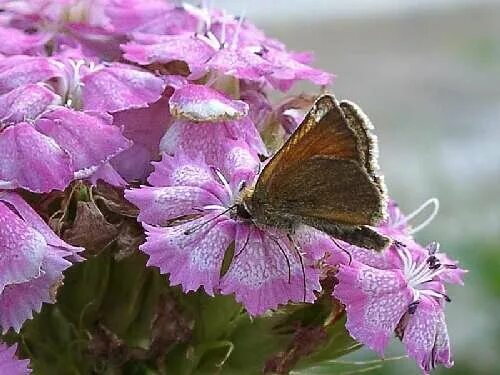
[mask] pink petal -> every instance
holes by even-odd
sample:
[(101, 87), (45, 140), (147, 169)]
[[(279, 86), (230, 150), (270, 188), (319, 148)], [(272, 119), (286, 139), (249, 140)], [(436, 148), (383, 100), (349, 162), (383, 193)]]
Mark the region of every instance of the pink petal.
[(137, 30), (142, 27), (153, 19), (172, 9), (173, 5), (161, 0), (150, 0), (146, 2), (139, 0), (117, 0), (107, 3), (104, 11), (115, 32), (126, 33)]
[(58, 146), (54, 140), (38, 132), (29, 123), (20, 123), (4, 130), (0, 135), (0, 188), (9, 189), (20, 187), (35, 192), (48, 192), (55, 189), (62, 190), (69, 184), (73, 177), (73, 168), (71, 160), (68, 154)]
[(188, 66), (191, 72), (196, 72), (203, 69), (206, 62), (215, 52), (213, 47), (203, 40), (190, 33), (174, 35), (166, 35), (160, 36), (136, 33), (134, 36), (134, 41), (123, 45), (124, 57), (129, 60), (140, 64), (145, 65), (157, 62), (160, 63), (167, 63), (173, 61), (184, 61)]
[(454, 366), (451, 357), (450, 344), (443, 310), (439, 303), (430, 298), (421, 298), (420, 302), (417, 307), (414, 314), (408, 316), (408, 321), (404, 331), (403, 342), (406, 347), (409, 356), (414, 359), (422, 370), (427, 374), (438, 364), (442, 364), (446, 367)]
[(244, 79), (253, 81), (257, 81), (271, 73), (273, 69), (272, 65), (258, 55), (254, 53), (249, 49), (233, 50), (225, 49), (221, 49), (207, 62), (206, 66), (208, 69), (215, 70), (226, 75), (230, 75), (240, 79)]
[(168, 96), (144, 108), (127, 110), (118, 112), (113, 114), (114, 121), (114, 125), (123, 129), (123, 135), (134, 142), (133, 146), (120, 154), (113, 159), (111, 163), (113, 167), (117, 170), (119, 174), (129, 181), (136, 179), (143, 179), (149, 174), (152, 168), (149, 162), (159, 159), (159, 146), (161, 137), (163, 136), (171, 120), (168, 103)]
[[(23, 121), (35, 119), (51, 105), (58, 104), (60, 101), (60, 97), (45, 87), (40, 84), (29, 84), (27, 85), (21, 86), (7, 93), (0, 96), (0, 118), (1, 122), (14, 124)], [(0, 123), (0, 129), (3, 127)]]
[(311, 260), (318, 260), (322, 258), (327, 254), (331, 255), (339, 251), (330, 237), (324, 233), (309, 226), (301, 226), (295, 231), (294, 238), (298, 243), (302, 252)]
[(267, 117), (271, 113), (273, 108), (267, 97), (264, 92), (257, 87), (253, 87), (244, 83), (243, 84), (244, 80), (241, 84), (241, 89), (240, 98), (249, 105), (249, 117), (259, 130), (261, 131)]
[(226, 192), (219, 182), (214, 179), (214, 175), (206, 163), (199, 161), (194, 161), (179, 153), (174, 156), (163, 154), (161, 161), (153, 163), (155, 170), (148, 178), (148, 182), (155, 186), (188, 186), (201, 188), (211, 193), (222, 200), (229, 199)]
[(176, 90), (170, 99), (170, 112), (175, 118), (196, 122), (213, 122), (238, 119), (247, 115), (248, 111), (248, 105), (240, 100), (233, 100), (222, 94), (210, 88), (203, 85), (188, 84)]
[(65, 251), (69, 255), (73, 256), (77, 253), (83, 251), (84, 249), (80, 247), (71, 246), (59, 238), (43, 220), (20, 196), (15, 193), (9, 192), (2, 192), (0, 195), (0, 201), (2, 201), (13, 207), (16, 213), (31, 227), (41, 234), (49, 245), (56, 247), (58, 250)]
[(102, 68), (84, 76), (82, 79), (84, 85), (83, 92), (83, 105), (85, 110), (90, 110), (104, 112), (114, 112), (127, 109), (145, 107), (150, 103), (156, 102), (160, 97), (165, 87), (163, 80), (148, 72), (133, 68), (123, 64), (114, 64), (110, 66)]
[(346, 326), (351, 336), (358, 341), (364, 344), (382, 356), (387, 345), (396, 327), (412, 300), (413, 295), (399, 270), (380, 270), (353, 261), (351, 266), (340, 265), (337, 275), (339, 283), (334, 290), (334, 295), (345, 305), (347, 313), (347, 321)]
[(84, 178), (90, 176), (99, 167), (130, 146), (131, 142), (124, 137), (118, 127), (112, 125), (112, 117), (101, 114), (95, 114), (79, 112), (63, 107), (59, 107), (49, 112), (44, 114), (43, 118), (38, 120), (35, 125), (37, 130), (53, 139), (72, 157), (75, 174), (75, 178)]
[(94, 185), (100, 180), (104, 181), (114, 186), (123, 187), (127, 185), (127, 183), (111, 164), (107, 162), (97, 168), (97, 170), (87, 179)]
[(167, 131), (162, 139), (160, 146), (161, 151), (171, 155), (175, 154), (177, 150), (181, 149), (191, 158), (196, 159), (203, 158), (209, 164), (221, 166), (224, 162), (225, 143), (224, 139), (235, 140), (241, 139), (249, 146), (253, 154), (266, 154), (267, 152), (261, 138), (252, 122), (247, 117), (240, 120), (211, 123), (196, 123), (184, 121), (175, 121)]
[(128, 33), (133, 31), (137, 31), (154, 34), (179, 34), (184, 32), (197, 30), (199, 19), (181, 7), (174, 7), (173, 4), (158, 0), (149, 1), (145, 2), (141, 0), (122, 0), (116, 1), (106, 7), (106, 14), (109, 18), (114, 30), (119, 32)]
[[(219, 283), (219, 276), (225, 251), (234, 238), (234, 222), (223, 217), (214, 220), (215, 215), (211, 214), (178, 226), (159, 228), (146, 225), (147, 242), (141, 246), (141, 250), (150, 256), (148, 266), (155, 266), (160, 268), (161, 273), (168, 273), (171, 285), (181, 284), (184, 291), (197, 290), (201, 285), (208, 294), (213, 295)], [(188, 235), (183, 232), (199, 224), (212, 219), (212, 221), (193, 233)]]
[(0, 39), (2, 42), (0, 45), (0, 53), (6, 55), (18, 55), (35, 51), (40, 50), (47, 37), (42, 34), (32, 34), (34, 35), (27, 34), (20, 30), (8, 27), (0, 26)]
[(20, 360), (16, 358), (15, 353), (17, 349), (17, 345), (15, 345), (8, 347), (4, 344), (0, 344), (0, 374), (11, 375), (26, 375), (32, 373), (28, 368), (29, 364), (29, 360)]
[(60, 70), (47, 58), (41, 57), (33, 57), (21, 55), (19, 56), (14, 56), (0, 60), (0, 94), (3, 94), (22, 86), (48, 80), (50, 78), (55, 77), (61, 74)]
[(311, 67), (301, 62), (309, 59), (304, 60), (302, 55), (296, 55), (283, 51), (279, 51), (274, 49), (270, 49), (264, 54), (264, 58), (273, 64), (274, 68), (269, 78), (270, 83), (276, 88), (282, 91), (288, 91), (295, 82), (299, 80), (308, 80), (317, 85), (326, 85), (331, 83), (333, 76), (328, 73)]
[(4, 204), (0, 202), (0, 294), (6, 285), (21, 283), (29, 280), (38, 276), (40, 272), (41, 263), (48, 250), (47, 245), (42, 235), (34, 230), (9, 208)]
[(39, 277), (24, 283), (8, 285), (0, 295), (0, 326), (4, 334), (11, 327), (18, 333), (24, 321), (33, 318), (33, 312), (40, 312), (43, 303), (54, 303), (56, 288), (63, 278), (62, 272), (72, 264), (66, 260), (56, 253), (53, 253), (46, 256), (42, 265), (43, 274)]
[(286, 239), (281, 238), (275, 239), (280, 242), (281, 249), (269, 235), (255, 227), (244, 226), (240, 225), (237, 232), (235, 250), (235, 255), (229, 268), (221, 282), (221, 293), (226, 294), (234, 293), (236, 300), (242, 303), (251, 315), (258, 315), (275, 308), (290, 301), (297, 302), (311, 302), (315, 300), (314, 291), (320, 291), (319, 276), (317, 271), (306, 264), (304, 274), (296, 251), (288, 248)]
[(222, 168), (226, 175), (230, 176), (229, 182), (234, 191), (241, 187), (239, 185), (243, 180), (247, 185), (252, 183), (258, 172), (260, 164), (260, 161), (256, 153), (251, 150), (245, 142), (241, 141), (235, 141), (230, 139), (230, 140), (225, 141), (222, 148), (224, 157), (223, 161)]
[(166, 225), (169, 220), (175, 219), (187, 215), (199, 214), (199, 210), (208, 205), (220, 204), (218, 198), (206, 190), (198, 187), (184, 186), (152, 187), (144, 186), (138, 189), (128, 190), (125, 193), (125, 198), (135, 205), (140, 209), (138, 220), (149, 224), (160, 225)]

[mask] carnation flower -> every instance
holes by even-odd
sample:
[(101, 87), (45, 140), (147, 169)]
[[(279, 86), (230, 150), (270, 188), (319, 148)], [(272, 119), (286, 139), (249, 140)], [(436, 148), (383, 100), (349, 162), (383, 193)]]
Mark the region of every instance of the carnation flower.
[(70, 266), (73, 262), (81, 259), (77, 254), (82, 248), (70, 246), (59, 238), (24, 200), (18, 195), (14, 193), (0, 192), (0, 326), (2, 333), (11, 328), (18, 332), (25, 320), (32, 318), (33, 312), (39, 312), (43, 303), (54, 303), (56, 292), (63, 279), (62, 272)]
[(15, 353), (18, 345), (14, 345), (9, 347), (5, 345), (0, 343), (0, 373), (7, 375), (26, 375), (32, 373), (28, 368), (29, 364), (29, 360), (20, 360), (16, 358)]
[[(150, 256), (148, 265), (159, 267), (162, 273), (169, 273), (171, 285), (182, 284), (184, 291), (195, 290), (202, 286), (211, 296), (218, 291), (224, 294), (235, 293), (236, 297), (252, 315), (259, 314), (289, 301), (302, 302), (312, 302), (315, 298), (314, 291), (320, 291), (318, 270), (314, 263), (334, 244), (313, 228), (302, 228), (291, 238), (281, 231), (260, 228), (237, 216), (233, 209), (239, 195), (242, 184), (250, 184), (255, 176), (256, 163), (243, 154), (244, 164), (235, 169), (220, 170), (211, 168), (203, 159), (192, 159), (181, 152), (174, 156), (164, 155), (162, 161), (155, 164), (155, 171), (148, 179), (152, 187), (144, 186), (140, 188), (126, 191), (126, 198), (139, 207), (140, 211), (138, 219), (143, 223), (148, 239), (140, 248)], [(234, 241), (234, 255), (227, 271), (221, 276), (223, 259), (229, 247)], [(225, 153), (233, 157), (243, 150), (247, 152), (241, 144)], [(254, 173), (240, 174), (243, 169)]]
[(410, 234), (411, 230), (407, 224), (408, 219), (402, 216), (397, 206), (392, 201), (389, 207), (390, 217), (379, 228), (380, 232), (391, 236), (395, 242), (390, 248), (380, 254), (353, 246), (344, 247), (352, 256), (352, 261), (347, 262), (345, 257), (339, 266), (337, 276), (338, 281), (333, 294), (345, 305), (347, 313), (346, 327), (355, 339), (382, 355), (391, 337), (395, 332), (402, 341), (410, 357), (416, 360), (423, 372), (427, 373), (438, 364), (448, 367), (453, 365), (444, 313), (444, 303), (451, 301), (445, 293), (445, 283), (462, 283), (464, 271), (445, 255), (437, 252), (439, 245), (434, 242), (424, 248), (414, 241)]

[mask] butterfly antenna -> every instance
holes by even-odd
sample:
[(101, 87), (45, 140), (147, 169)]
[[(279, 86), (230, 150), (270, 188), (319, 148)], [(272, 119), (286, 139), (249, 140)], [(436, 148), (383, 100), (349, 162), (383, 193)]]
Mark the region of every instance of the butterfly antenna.
[(270, 235), (269, 234), (269, 238), (271, 238), (276, 244), (280, 250), (284, 257), (287, 263), (288, 269), (288, 283), (291, 283), (291, 264), (289, 259), (285, 251), (276, 238)]
[(190, 235), (194, 233), (201, 228), (214, 220), (225, 214), (234, 208), (235, 206), (233, 205), (228, 208), (215, 216), (190, 228), (186, 229), (183, 234), (186, 235)]
[(234, 259), (238, 258), (242, 253), (246, 247), (249, 241), (250, 235), (250, 230), (247, 235), (246, 241), (245, 242), (243, 246), (234, 257)]
[(301, 265), (303, 290), (303, 301), (306, 302), (306, 281), (305, 268), (302, 255), (299, 247), (295, 242), (290, 234), (286, 234), (289, 240), (292, 244), (299, 258), (300, 264)]
[(331, 237), (332, 240), (337, 247), (347, 254), (349, 258), (349, 262), (348, 265), (351, 265), (352, 261), (352, 256), (348, 250), (338, 242), (335, 238)]
[(426, 219), (420, 224), (410, 230), (410, 234), (416, 233), (424, 228), (434, 219), (437, 214), (439, 210), (439, 200), (436, 198), (430, 198), (419, 207), (407, 216), (398, 221), (395, 225), (407, 224), (417, 216), (424, 210), (429, 206), (433, 205), (433, 210), (428, 218)]

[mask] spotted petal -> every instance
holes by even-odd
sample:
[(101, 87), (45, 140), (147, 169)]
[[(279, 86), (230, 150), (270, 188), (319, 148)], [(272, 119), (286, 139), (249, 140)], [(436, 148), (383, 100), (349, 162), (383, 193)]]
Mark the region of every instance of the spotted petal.
[[(154, 227), (146, 225), (147, 242), (141, 246), (141, 250), (150, 256), (148, 265), (159, 267), (162, 273), (169, 273), (171, 286), (181, 284), (184, 291), (197, 290), (201, 285), (208, 294), (212, 295), (219, 284), (219, 276), (225, 251), (234, 238), (234, 222), (223, 217), (214, 220), (215, 213), (183, 224), (171, 227)], [(201, 227), (193, 233), (185, 235), (185, 231), (212, 219), (210, 223)]]
[(166, 225), (170, 220), (182, 217), (186, 215), (192, 215), (199, 214), (200, 210), (207, 205), (214, 205), (221, 202), (215, 196), (206, 190), (198, 187), (186, 186), (150, 187), (144, 186), (139, 189), (127, 190), (125, 195), (126, 199), (130, 201), (140, 209), (138, 220), (149, 224)]
[(454, 364), (451, 358), (450, 344), (442, 306), (436, 301), (428, 297), (422, 297), (413, 315), (408, 315), (407, 325), (404, 328), (403, 342), (406, 347), (409, 356), (414, 359), (425, 374), (428, 374), (437, 364), (441, 364), (446, 367), (450, 367)]
[(346, 307), (347, 315), (347, 321), (346, 326), (351, 336), (368, 347), (382, 355), (396, 327), (412, 301), (413, 295), (399, 270), (381, 270), (353, 261), (350, 266), (340, 264), (337, 276), (339, 282), (334, 291), (334, 296), (340, 300)]
[(290, 301), (297, 302), (311, 302), (315, 300), (314, 291), (320, 291), (319, 276), (316, 270), (306, 265), (303, 272), (296, 250), (291, 248), (286, 239), (282, 238), (273, 239), (270, 235), (254, 227), (239, 226), (236, 239), (235, 255), (230, 266), (221, 283), (221, 290), (223, 294), (235, 294), (236, 300), (242, 303), (251, 315), (258, 315), (275, 308)]

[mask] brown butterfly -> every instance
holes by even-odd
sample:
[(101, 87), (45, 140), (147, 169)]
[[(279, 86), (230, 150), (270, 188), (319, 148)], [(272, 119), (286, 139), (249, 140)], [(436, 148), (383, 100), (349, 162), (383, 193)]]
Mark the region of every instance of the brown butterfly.
[(336, 238), (358, 246), (380, 251), (389, 245), (391, 240), (368, 227), (377, 225), (385, 216), (386, 206), (385, 186), (382, 177), (377, 174), (377, 147), (376, 138), (369, 132), (373, 127), (367, 117), (357, 105), (347, 101), (337, 102), (332, 95), (323, 95), (316, 101), (304, 120), (281, 148), (267, 164), (259, 176), (254, 188), (246, 188), (236, 206), (237, 216), (261, 225), (285, 229), (291, 232), (300, 224), (312, 226)]

